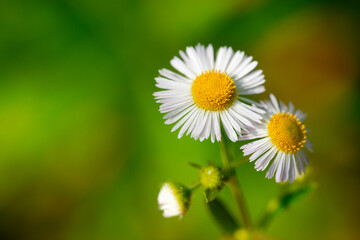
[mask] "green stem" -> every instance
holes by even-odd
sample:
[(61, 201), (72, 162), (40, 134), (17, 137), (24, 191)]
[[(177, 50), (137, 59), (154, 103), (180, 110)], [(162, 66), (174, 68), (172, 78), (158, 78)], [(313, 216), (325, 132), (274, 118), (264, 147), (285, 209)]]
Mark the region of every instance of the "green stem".
[(242, 192), (240, 185), (237, 179), (235, 170), (231, 167), (231, 163), (232, 157), (229, 152), (227, 141), (228, 140), (224, 137), (223, 137), (221, 143), (220, 141), (222, 159), (224, 171), (225, 173), (228, 177), (228, 183), (231, 190), (235, 198), (243, 223), (246, 229), (251, 227), (251, 223), (248, 212)]
[(201, 184), (198, 184), (194, 186), (189, 188), (190, 191), (193, 192), (194, 192), (201, 187)]
[(235, 196), (236, 202), (238, 206), (240, 212), (245, 228), (250, 228), (251, 226), (249, 215), (245, 201), (243, 195), (241, 188), (237, 179), (236, 175), (232, 176), (231, 176), (229, 180), (229, 186), (232, 191), (234, 196)]

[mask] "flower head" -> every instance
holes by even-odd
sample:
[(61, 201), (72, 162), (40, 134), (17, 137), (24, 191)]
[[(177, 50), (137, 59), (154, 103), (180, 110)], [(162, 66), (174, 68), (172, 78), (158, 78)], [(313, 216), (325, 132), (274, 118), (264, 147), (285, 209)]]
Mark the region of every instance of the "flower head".
[(191, 191), (183, 185), (176, 183), (171, 182), (167, 182), (162, 185), (160, 192), (158, 196), (158, 202), (160, 210), (163, 210), (163, 216), (167, 218), (171, 217), (178, 216), (182, 217), (186, 212), (188, 208), (190, 203)]
[(259, 107), (266, 111), (262, 123), (254, 128), (247, 129), (247, 134), (240, 137), (240, 140), (258, 139), (241, 147), (245, 155), (250, 155), (250, 161), (256, 160), (255, 165), (255, 170), (265, 170), (272, 159), (274, 159), (266, 175), (267, 178), (272, 178), (276, 171), (276, 182), (287, 181), (293, 182), (297, 177), (305, 173), (304, 165), (308, 166), (308, 160), (304, 150), (304, 146), (311, 152), (313, 147), (306, 137), (307, 131), (303, 122), (307, 116), (299, 110), (295, 110), (291, 102), (287, 107), (284, 103), (277, 101), (274, 95), (270, 94), (270, 101), (260, 101)]
[(191, 133), (191, 137), (202, 141), (210, 137), (212, 142), (221, 140), (220, 122), (221, 122), (228, 137), (233, 141), (237, 141), (242, 129), (246, 126), (252, 126), (254, 122), (260, 123), (261, 115), (265, 112), (256, 107), (245, 103), (238, 95), (248, 95), (261, 93), (265, 91), (264, 84), (265, 80), (261, 70), (252, 71), (257, 65), (257, 61), (252, 61), (252, 57), (245, 56), (244, 52), (236, 51), (235, 53), (231, 47), (221, 47), (214, 59), (214, 51), (212, 45), (206, 47), (199, 44), (195, 47), (187, 47), (186, 52), (180, 51), (179, 53), (182, 59), (175, 57), (169, 62), (180, 74), (164, 69), (159, 70), (160, 76), (155, 79), (157, 83), (156, 86), (164, 90), (153, 93), (158, 103), (162, 104), (160, 107), (160, 112), (165, 114), (166, 124), (176, 123), (172, 129), (174, 131), (180, 128), (178, 136), (180, 139), (186, 132), (186, 136)]

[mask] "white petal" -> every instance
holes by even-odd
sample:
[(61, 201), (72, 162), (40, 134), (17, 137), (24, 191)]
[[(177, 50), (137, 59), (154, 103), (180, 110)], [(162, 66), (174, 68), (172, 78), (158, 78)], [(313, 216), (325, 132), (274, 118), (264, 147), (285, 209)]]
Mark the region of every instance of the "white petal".
[(210, 43), (206, 49), (206, 54), (208, 58), (210, 66), (209, 70), (210, 69), (214, 69), (214, 52), (213, 47)]
[[(174, 112), (178, 112), (173, 116), (172, 116), (165, 121), (165, 124), (171, 124), (177, 121), (181, 118), (186, 114), (195, 108), (195, 105), (194, 105), (190, 107), (185, 109), (185, 110), (178, 111), (174, 111)], [(169, 112), (172, 113), (173, 113), (173, 112)]]
[(216, 69), (218, 69), (222, 71), (220, 72), (225, 72), (226, 69), (233, 54), (233, 51), (231, 47), (229, 47), (228, 49), (227, 47), (225, 54), (224, 53), (223, 59), (220, 64), (219, 68)]
[(242, 71), (235, 76), (236, 80), (238, 80), (245, 76), (255, 68), (258, 64), (258, 62), (256, 61), (254, 61), (252, 62), (242, 69)]
[(213, 127), (216, 138), (217, 141), (221, 141), (221, 132), (220, 128), (219, 113), (215, 112), (211, 113), (213, 114)]
[(212, 69), (211, 68), (208, 57), (207, 58), (205, 47), (203, 45), (199, 44), (197, 44), (197, 46), (195, 48), (197, 55), (198, 55), (203, 67), (202, 71), (208, 70)]
[(226, 53), (226, 47), (220, 47), (217, 53), (215, 63), (215, 67), (213, 67), (217, 70), (219, 70), (224, 60), (224, 56)]
[(282, 177), (281, 181), (287, 182), (286, 181), (288, 180), (289, 176), (291, 157), (290, 156), (292, 155), (288, 154), (285, 154), (285, 165), (283, 169)]
[(191, 137), (197, 140), (199, 137), (205, 126), (208, 119), (209, 111), (202, 110), (202, 111), (198, 119), (198, 121), (192, 132)]
[(183, 90), (191, 88), (191, 86), (189, 83), (180, 81), (175, 81), (171, 80), (161, 77), (156, 77), (155, 79), (157, 83), (156, 85), (158, 88), (167, 89), (179, 90)]
[(178, 74), (171, 71), (167, 69), (160, 69), (159, 71), (160, 75), (161, 75), (169, 79), (177, 81), (189, 82), (190, 80), (190, 79)]
[(294, 114), (294, 106), (292, 102), (289, 102), (288, 107), (289, 105), (289, 111), (288, 109), (289, 112)]
[(290, 163), (289, 178), (289, 182), (292, 183), (293, 183), (294, 179), (296, 179), (297, 175), (297, 170), (295, 160), (295, 158), (294, 154), (290, 154)]
[(276, 169), (277, 169), (280, 159), (280, 157), (282, 152), (278, 152), (278, 154), (276, 155), (274, 160), (267, 172), (266, 174), (266, 178), (270, 179), (272, 178), (274, 174)]
[(306, 142), (305, 141), (304, 145), (310, 152), (313, 152), (312, 143), (310, 143), (307, 139)]
[(287, 106), (281, 101), (279, 102), (280, 106), (280, 112), (289, 112), (291, 111), (288, 111)]
[(300, 121), (303, 122), (305, 120), (306, 116), (306, 114), (304, 114), (301, 110), (297, 110), (296, 109), (295, 114)]
[(233, 129), (235, 129), (236, 132), (239, 133), (241, 132), (241, 128), (237, 121), (235, 120), (234, 119), (231, 114), (230, 114), (228, 110), (224, 110), (223, 113), (225, 114)]
[(255, 160), (256, 159), (269, 149), (273, 146), (273, 145), (270, 141), (266, 143), (251, 155), (249, 159), (250, 161), (250, 162)]
[(304, 164), (299, 153), (301, 150), (297, 152), (295, 158), (297, 168), (300, 175), (304, 174), (305, 172)]
[(231, 76), (233, 76), (233, 73), (235, 69), (240, 63), (242, 60), (244, 56), (244, 52), (236, 51), (236, 52), (233, 56), (227, 68), (226, 67), (226, 72)]
[(235, 68), (233, 72), (234, 76), (234, 78), (233, 78), (235, 81), (239, 79), (238, 75), (239, 76), (244, 76), (242, 75), (242, 71), (243, 71), (245, 67), (247, 67), (250, 62), (251, 62), (253, 58), (251, 56), (249, 57), (245, 56), (242, 60), (240, 64)]
[(270, 94), (270, 99), (276, 111), (276, 112), (280, 112), (280, 110), (276, 97), (272, 94)]
[(281, 156), (280, 154), (279, 164), (277, 168), (275, 179), (276, 179), (276, 182), (278, 182), (282, 181), (283, 175), (283, 170), (285, 167), (285, 153), (281, 152), (280, 151)]
[(180, 98), (187, 97), (191, 97), (192, 99), (191, 91), (189, 91), (190, 89), (188, 90), (164, 90), (156, 92), (153, 93), (153, 96), (155, 96), (155, 99), (171, 98), (178, 97), (182, 97)]
[(171, 132), (175, 131), (176, 130), (181, 126), (183, 125), (185, 121), (186, 121), (198, 111), (198, 109), (196, 108), (194, 109), (187, 114), (180, 120), (175, 124), (171, 130)]
[[(224, 127), (225, 131), (226, 132), (228, 136), (231, 141), (236, 142), (238, 138), (237, 139), (237, 135), (236, 133), (232, 127), (226, 116), (227, 115), (223, 113), (225, 112), (220, 112), (220, 117)], [(224, 135), (223, 137), (225, 137)]]
[(204, 141), (202, 140), (209, 138), (211, 130), (212, 122), (212, 115), (211, 111), (207, 111), (208, 116), (204, 127), (203, 130), (200, 135), (200, 141)]
[(196, 74), (190, 69), (189, 69), (187, 65), (177, 57), (174, 57), (170, 62), (171, 65), (177, 70), (181, 73), (185, 75), (189, 78), (191, 79), (195, 79), (196, 78)]
[(239, 91), (238, 92), (239, 95), (248, 95), (259, 94), (265, 92), (265, 88), (264, 86), (261, 86), (257, 87), (249, 89), (243, 89)]
[(205, 70), (200, 59), (195, 50), (193, 47), (187, 47), (186, 50), (186, 52), (191, 62), (191, 63), (195, 70), (197, 75), (199, 75)]
[(244, 152), (244, 156), (251, 154), (259, 149), (263, 146), (269, 144), (267, 143), (271, 142), (269, 137), (267, 137), (262, 139), (254, 141), (243, 146), (240, 148), (244, 149), (243, 152)]
[(183, 107), (184, 108), (194, 103), (192, 99), (190, 99), (182, 102), (177, 102), (173, 103), (171, 102), (165, 103), (160, 106), (160, 112), (163, 113), (171, 111), (176, 109), (179, 108)]
[(190, 131), (191, 132), (195, 122), (196, 122), (198, 117), (201, 112), (201, 109), (197, 109), (194, 115), (190, 117), (184, 125), (180, 130), (178, 136), (178, 138), (181, 138), (186, 131), (187, 130), (188, 130), (187, 133), (188, 135)]
[(302, 148), (299, 152), (298, 150), (300, 157), (301, 155), (301, 158), (306, 167), (308, 167), (308, 159), (304, 150)]
[(265, 170), (272, 158), (274, 157), (278, 150), (277, 149), (274, 145), (271, 149), (258, 159), (255, 163), (255, 168), (257, 171), (262, 170), (262, 171)]
[(242, 107), (239, 103), (240, 102), (235, 102), (230, 108), (234, 116), (242, 123), (247, 127), (249, 127), (253, 126), (252, 122), (246, 118), (245, 119), (246, 113), (243, 112), (243, 108)]

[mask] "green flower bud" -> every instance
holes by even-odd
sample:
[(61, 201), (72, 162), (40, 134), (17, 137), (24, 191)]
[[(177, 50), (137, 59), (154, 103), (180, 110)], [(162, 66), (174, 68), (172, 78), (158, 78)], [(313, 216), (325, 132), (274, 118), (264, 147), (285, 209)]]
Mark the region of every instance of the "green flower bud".
[(223, 186), (224, 182), (224, 177), (222, 172), (220, 168), (216, 167), (217, 166), (209, 165), (211, 166), (203, 167), (199, 170), (200, 183), (203, 186), (207, 189), (213, 190), (215, 189), (219, 189)]
[(167, 182), (162, 185), (158, 198), (159, 209), (164, 211), (163, 216), (167, 218), (171, 217), (178, 216), (182, 217), (187, 211), (190, 204), (191, 190), (181, 184), (172, 182)]

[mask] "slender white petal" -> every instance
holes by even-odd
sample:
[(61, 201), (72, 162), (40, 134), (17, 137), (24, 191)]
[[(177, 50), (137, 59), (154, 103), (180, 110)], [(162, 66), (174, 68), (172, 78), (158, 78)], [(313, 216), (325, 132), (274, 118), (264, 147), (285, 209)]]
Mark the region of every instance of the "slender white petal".
[(306, 141), (304, 144), (305, 147), (311, 152), (313, 152), (312, 143), (307, 140)]
[(224, 56), (226, 53), (226, 47), (220, 47), (216, 57), (215, 63), (215, 67), (213, 67), (217, 70), (221, 70), (222, 63), (224, 60)]
[(231, 125), (231, 124), (227, 118), (225, 113), (223, 112), (221, 112), (220, 115), (220, 117), (224, 127), (224, 129), (231, 141), (236, 142), (238, 138), (236, 133)]
[(170, 62), (171, 65), (177, 70), (181, 73), (185, 75), (189, 78), (191, 79), (195, 79), (196, 75), (193, 71), (188, 68), (185, 63), (178, 58), (179, 57), (174, 57)]
[(263, 154), (265, 152), (270, 149), (273, 145), (271, 142), (272, 141), (269, 141), (267, 142), (251, 155), (249, 159), (251, 163), (251, 161), (253, 161)]
[(207, 111), (208, 117), (207, 121), (204, 122), (206, 122), (203, 130), (200, 135), (200, 141), (204, 141), (202, 140), (209, 138), (211, 130), (212, 122), (212, 116), (213, 116), (210, 111)]
[(275, 96), (272, 94), (270, 94), (270, 99), (276, 111), (277, 112), (281, 112), (277, 101)]
[(188, 78), (173, 72), (167, 69), (160, 69), (159, 72), (159, 74), (167, 78), (172, 80), (177, 81), (189, 82), (191, 80)]
[(268, 170), (266, 174), (266, 178), (271, 179), (274, 175), (275, 171), (277, 168), (280, 160), (280, 156), (284, 153), (281, 152), (278, 152), (273, 162)]
[(295, 113), (294, 110), (294, 106), (291, 101), (290, 103), (289, 101), (288, 107), (289, 105), (289, 111), (288, 109), (289, 112), (294, 114)]
[(265, 170), (271, 160), (275, 155), (278, 151), (276, 147), (274, 145), (271, 149), (258, 159), (255, 163), (255, 167), (257, 171), (262, 170), (262, 171)]
[(293, 183), (294, 179), (296, 179), (297, 175), (297, 170), (295, 161), (295, 157), (294, 154), (290, 154), (290, 165), (289, 178), (289, 182), (292, 183)]
[(244, 56), (244, 52), (236, 51), (236, 52), (233, 56), (229, 64), (226, 69), (226, 73), (227, 71), (232, 77), (233, 75), (233, 73), (235, 69), (240, 63)]
[[(168, 118), (165, 122), (165, 124), (171, 124), (177, 121), (181, 118), (186, 114), (195, 108), (195, 106), (191, 106), (193, 107), (186, 108), (185, 110), (181, 109), (182, 111)], [(173, 113), (172, 111), (171, 113)]]
[(214, 52), (213, 47), (210, 43), (206, 49), (206, 52), (210, 66), (209, 69), (213, 69), (214, 67)]
[(282, 152), (281, 153), (281, 154), (279, 158), (279, 161), (277, 169), (275, 178), (276, 180), (276, 182), (278, 182), (282, 181), (283, 177), (284, 170), (285, 166), (285, 156), (286, 154)]
[(236, 68), (234, 71), (234, 80), (236, 81), (240, 79), (241, 77), (242, 76), (243, 76), (242, 72), (247, 65), (251, 62), (253, 58), (251, 57), (244, 57), (240, 64)]

